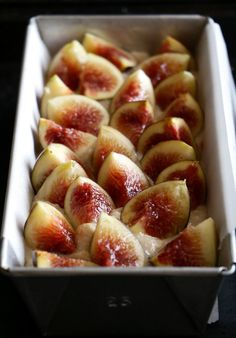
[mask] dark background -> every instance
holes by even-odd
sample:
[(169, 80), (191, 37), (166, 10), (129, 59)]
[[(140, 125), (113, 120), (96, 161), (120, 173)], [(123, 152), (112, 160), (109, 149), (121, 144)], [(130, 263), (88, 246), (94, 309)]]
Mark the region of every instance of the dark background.
[[(101, 1), (89, 0), (85, 1), (67, 0), (48, 1), (44, 0), (32, 1), (24, 1), (0, 0), (0, 154), (1, 158), (0, 175), (0, 217), (2, 217), (10, 154), (20, 77), (22, 56), (26, 27), (30, 17), (41, 14), (168, 14), (199, 14), (211, 16), (214, 20), (220, 24), (228, 49), (233, 74), (235, 79), (236, 59), (236, 1), (205, 1), (201, 0), (195, 1), (186, 0), (180, 1), (157, 1), (141, 1), (137, 0), (129, 1)], [(14, 338), (41, 337), (40, 333), (18, 293), (9, 279), (0, 274), (0, 338)], [(219, 301), (220, 321), (207, 327), (205, 335), (200, 338), (217, 337), (236, 337), (236, 274), (226, 278), (219, 292)]]

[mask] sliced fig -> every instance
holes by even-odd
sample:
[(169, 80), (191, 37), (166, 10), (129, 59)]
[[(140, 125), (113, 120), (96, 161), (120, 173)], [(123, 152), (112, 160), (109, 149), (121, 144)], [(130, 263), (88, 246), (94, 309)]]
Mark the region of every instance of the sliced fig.
[(145, 263), (145, 258), (143, 250), (139, 242), (126, 226), (114, 217), (110, 216), (103, 212), (100, 216), (98, 222), (94, 235), (92, 242), (91, 249), (91, 253), (92, 261), (102, 266), (118, 266), (120, 267), (131, 266), (142, 267)]
[(190, 205), (191, 209), (195, 209), (198, 205), (204, 204), (206, 195), (206, 190), (205, 177), (200, 165), (198, 161), (181, 161), (171, 165), (163, 170), (158, 176), (156, 183), (159, 183), (164, 181), (173, 180), (185, 180), (189, 191), (190, 197)]
[(54, 204), (58, 204), (62, 208), (64, 208), (64, 200), (66, 192), (69, 186), (77, 177), (82, 176), (88, 177), (86, 173), (82, 166), (72, 160), (67, 162), (59, 164), (51, 173), (45, 180), (41, 187), (37, 193), (34, 199), (35, 201), (39, 200), (43, 200), (48, 201)]
[(159, 266), (207, 266), (211, 267), (216, 265), (217, 247), (217, 240), (215, 224), (212, 218), (209, 218), (195, 226), (190, 225), (183, 230), (178, 236), (165, 246), (158, 255), (152, 258), (152, 263)]
[(109, 121), (109, 115), (107, 111), (101, 104), (94, 100), (90, 98), (80, 95), (71, 95), (67, 96), (63, 96), (54, 98), (48, 101), (48, 118), (52, 120), (62, 126), (68, 128), (72, 128), (93, 134), (93, 135), (97, 135), (99, 129), (101, 125), (107, 125)]
[(195, 99), (188, 93), (185, 93), (176, 98), (166, 109), (165, 112), (165, 116), (169, 116), (169, 117), (173, 116), (180, 117), (184, 119), (188, 125), (194, 137), (202, 130), (203, 126), (203, 113), (199, 105)]
[(134, 233), (143, 232), (151, 236), (163, 239), (176, 235), (186, 226), (189, 216), (189, 194), (185, 181), (167, 181), (153, 186), (141, 192), (128, 202), (123, 209), (121, 216), (121, 220), (130, 227)]
[(82, 70), (80, 77), (80, 93), (94, 99), (99, 100), (109, 99), (113, 97), (121, 86), (123, 82), (123, 77), (121, 73), (111, 62), (100, 56), (93, 54), (88, 54), (87, 61)]
[(52, 75), (57, 74), (62, 80), (70, 89), (74, 91), (78, 89), (79, 83), (79, 78), (82, 66), (87, 60), (87, 54), (84, 48), (77, 40), (73, 40), (62, 47), (54, 57), (51, 62), (49, 68), (48, 75), (49, 79)]
[(114, 204), (110, 196), (100, 186), (90, 179), (85, 177), (78, 177), (70, 186), (66, 193), (64, 205), (66, 214), (67, 214), (73, 226), (76, 227), (81, 224), (86, 223), (96, 222), (99, 216), (102, 211), (109, 213), (114, 209)]
[(170, 141), (164, 141), (159, 143), (152, 148), (146, 153), (141, 161), (141, 165), (144, 172), (148, 175), (154, 180), (155, 180), (162, 170), (174, 163), (185, 160), (196, 160), (196, 155), (193, 147), (182, 141), (176, 140), (172, 140)]
[(35, 258), (36, 262), (35, 263), (38, 268), (45, 268), (76, 267), (93, 267), (97, 265), (93, 263), (92, 262), (81, 259), (70, 258), (70, 257), (54, 254), (56, 253), (50, 253), (45, 251), (41, 251), (37, 250), (35, 253)]
[(75, 234), (74, 230), (63, 214), (56, 208), (52, 205), (46, 202), (42, 201), (37, 201), (33, 206), (25, 225), (24, 231), (24, 235), (26, 242), (31, 249), (36, 249), (65, 254), (69, 254), (76, 250)]
[(194, 76), (191, 72), (186, 71), (182, 71), (169, 77), (164, 80), (155, 88), (155, 92), (156, 102), (158, 105), (162, 110), (164, 109), (173, 101), (180, 95), (185, 93), (189, 93), (193, 96), (197, 95), (196, 94), (196, 80)]
[(174, 53), (189, 54), (190, 57), (189, 66), (190, 69), (195, 69), (196, 67), (195, 61), (189, 50), (179, 41), (174, 38), (170, 36), (167, 36), (162, 42), (160, 48), (158, 52), (161, 53)]
[(152, 81), (152, 85), (155, 87), (162, 81), (168, 77), (179, 72), (189, 69), (188, 68), (190, 57), (188, 54), (172, 53), (165, 53), (163, 54), (159, 54), (151, 57), (144, 61), (140, 66), (140, 67)]
[(38, 130), (39, 140), (43, 148), (47, 147), (51, 143), (58, 143), (63, 144), (72, 150), (80, 158), (81, 162), (86, 163), (90, 162), (94, 151), (97, 138), (93, 135), (89, 133), (78, 130), (71, 128), (66, 128), (61, 126), (55, 122), (51, 120), (40, 118)]
[(132, 54), (128, 53), (128, 52), (101, 38), (90, 33), (86, 33), (83, 41), (83, 45), (87, 52), (89, 53), (93, 53), (101, 56), (105, 58), (115, 65), (119, 70), (123, 71), (136, 65), (136, 61)]
[(127, 78), (119, 90), (114, 97), (111, 104), (110, 110), (111, 114), (124, 104), (128, 102), (132, 102), (148, 100), (153, 107), (155, 106), (155, 99), (152, 84), (148, 76), (144, 72), (143, 70), (139, 69), (127, 77)]
[(78, 159), (75, 153), (73, 152), (67, 147), (61, 144), (52, 143), (44, 149), (39, 155), (37, 159), (33, 168), (32, 173), (31, 179), (34, 190), (37, 192), (45, 180), (50, 174), (59, 164), (64, 163), (70, 160), (74, 160), (78, 162)]
[(140, 101), (136, 102), (129, 102), (123, 105), (115, 111), (111, 118), (110, 125), (121, 132), (136, 146), (139, 138), (142, 133), (143, 133), (144, 129), (154, 121), (154, 114), (152, 105), (147, 101)]
[(175, 118), (166, 118), (158, 122), (153, 124), (147, 128), (145, 130), (139, 139), (137, 149), (140, 153), (144, 154), (154, 146), (160, 142), (170, 140), (180, 140), (194, 147), (195, 147), (194, 141), (190, 130), (188, 126), (185, 121), (181, 118)]
[(127, 138), (121, 133), (117, 130), (111, 127), (106, 126), (102, 126), (100, 129), (94, 153), (93, 163), (96, 171), (98, 171), (104, 160), (109, 153), (113, 151), (119, 153), (126, 155), (128, 157), (135, 162), (137, 162), (137, 156), (133, 145), (128, 138)]
[(41, 101), (41, 114), (43, 117), (47, 117), (47, 108), (48, 100), (54, 97), (59, 96), (69, 95), (73, 93), (73, 91), (67, 86), (64, 83), (57, 75), (53, 75), (49, 80), (44, 88), (43, 95)]
[(111, 152), (106, 158), (101, 167), (98, 176), (98, 184), (106, 190), (113, 200), (117, 208), (122, 207), (133, 197), (146, 188), (150, 186), (148, 179), (139, 167), (131, 160), (127, 156), (113, 152)]
[(159, 51), (161, 53), (176, 53), (189, 54), (189, 50), (179, 41), (171, 36), (166, 36), (164, 40), (162, 42)]
[(96, 223), (82, 223), (84, 224), (80, 224), (76, 229), (76, 234), (77, 252), (81, 255), (83, 255), (83, 257), (89, 260), (91, 259), (90, 252), (90, 250), (91, 244), (96, 227)]

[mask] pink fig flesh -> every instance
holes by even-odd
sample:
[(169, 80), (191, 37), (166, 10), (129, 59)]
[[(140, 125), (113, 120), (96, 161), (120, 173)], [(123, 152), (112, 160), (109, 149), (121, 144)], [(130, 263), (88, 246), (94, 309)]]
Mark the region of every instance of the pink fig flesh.
[(170, 53), (166, 53), (162, 54), (159, 54), (148, 59), (144, 61), (141, 65), (141, 67), (151, 80), (154, 87), (156, 87), (161, 81), (170, 76), (174, 74), (187, 69), (190, 58), (188, 54)]
[(136, 65), (136, 61), (132, 55), (124, 50), (105, 40), (89, 33), (87, 33), (83, 41), (83, 44), (87, 52), (102, 56), (111, 62), (119, 69), (123, 71), (127, 68), (132, 67)]
[(40, 268), (46, 268), (75, 267), (96, 266), (96, 264), (92, 263), (92, 262), (81, 259), (64, 256), (51, 253), (45, 251), (41, 251), (37, 250), (35, 253), (36, 261), (36, 266)]
[(206, 187), (204, 175), (202, 169), (197, 161), (180, 161), (168, 167), (162, 171), (159, 175), (157, 179), (157, 183), (159, 183), (168, 180), (185, 180), (189, 191), (190, 197), (190, 205), (192, 210), (197, 208), (200, 205), (205, 203), (206, 193)]
[(179, 140), (184, 142), (195, 147), (193, 138), (190, 130), (188, 126), (184, 120), (180, 118), (166, 118), (154, 124), (145, 129), (145, 130), (139, 139), (137, 148), (139, 152), (144, 154), (154, 146), (160, 142), (164, 141), (173, 140)]
[(156, 179), (160, 172), (170, 165), (177, 162), (185, 160), (196, 160), (196, 155), (193, 147), (189, 145), (182, 141), (174, 140), (170, 141), (164, 141), (159, 143), (152, 148), (146, 153), (141, 161), (141, 165), (144, 172), (154, 180)]
[(115, 204), (117, 208), (122, 207), (133, 197), (146, 188), (149, 187), (149, 182), (145, 175), (140, 168), (127, 157), (124, 155), (112, 152), (108, 155), (99, 171), (98, 178), (98, 182), (108, 193), (111, 197)]
[(179, 267), (188, 266), (216, 266), (216, 253), (217, 239), (215, 226), (214, 222), (210, 217), (199, 224), (195, 226), (189, 225), (174, 239), (165, 246), (158, 255), (153, 257), (152, 261), (155, 265), (162, 266), (181, 266)]
[(137, 229), (151, 236), (163, 239), (176, 235), (179, 232), (186, 226), (189, 216), (189, 194), (185, 181), (166, 181), (146, 189), (137, 195), (128, 202), (123, 209), (121, 216), (121, 220), (130, 227), (132, 231), (136, 232)]
[(83, 177), (79, 177), (71, 184), (66, 194), (65, 201), (65, 210), (72, 223), (75, 227), (81, 224), (85, 223), (96, 222), (101, 212), (103, 211), (109, 214), (114, 209), (114, 204), (109, 195), (97, 184), (91, 180), (87, 178)]
[(201, 130), (203, 126), (203, 113), (199, 105), (193, 97), (188, 93), (184, 94), (183, 94), (178, 97), (166, 108), (165, 112), (166, 116), (172, 117), (174, 116), (183, 118), (185, 120), (189, 127), (192, 132), (193, 136), (196, 136)]
[(62, 126), (67, 128), (71, 128), (97, 135), (100, 126), (104, 124), (108, 124), (109, 118), (108, 113), (104, 107), (96, 101), (90, 98), (80, 95), (68, 95), (51, 99), (48, 103), (48, 118), (52, 120)]
[(96, 171), (98, 171), (102, 164), (105, 159), (112, 151), (118, 153), (125, 155), (135, 162), (137, 162), (137, 155), (134, 146), (129, 139), (117, 130), (109, 126), (102, 126), (100, 129), (94, 153), (93, 159), (93, 163)]
[(182, 94), (189, 93), (193, 96), (197, 95), (196, 94), (196, 80), (194, 76), (191, 72), (185, 71), (183, 71), (168, 77), (159, 84), (157, 86), (155, 89), (155, 93), (156, 101), (157, 105), (163, 110), (166, 109), (169, 104)]
[(136, 146), (140, 136), (143, 132), (145, 128), (151, 124), (154, 120), (154, 116), (153, 109), (151, 105), (148, 101), (140, 101), (138, 102), (133, 102), (127, 103), (120, 107), (113, 115), (111, 119), (110, 125), (117, 129), (121, 132)]
[(119, 266), (123, 267), (128, 266), (143, 266), (145, 262), (145, 258), (143, 250), (139, 242), (126, 226), (121, 222), (115, 218), (104, 213), (101, 213), (97, 225), (93, 238), (91, 248), (91, 256), (93, 261), (98, 264), (104, 266)]
[(49, 123), (48, 127), (44, 136), (44, 140), (40, 143), (43, 143), (44, 147), (50, 144), (51, 143), (58, 143), (63, 144), (70, 148), (71, 150), (76, 151), (79, 146), (84, 144), (85, 142), (83, 137), (84, 133), (78, 130), (71, 128), (65, 128), (50, 120)]
[(148, 100), (153, 107), (155, 104), (155, 100), (153, 88), (151, 81), (147, 75), (145, 74), (143, 70), (139, 69), (137, 71), (128, 76), (128, 77), (123, 84), (114, 97), (111, 103), (110, 112), (113, 113), (120, 107), (124, 104), (128, 102), (132, 102)]
[(65, 254), (69, 254), (75, 251), (76, 247), (75, 238), (75, 233), (72, 227), (62, 213), (52, 205), (48, 203), (41, 201), (37, 201), (34, 205), (26, 222), (24, 230), (24, 234), (27, 244), (33, 249), (43, 250), (47, 251)]

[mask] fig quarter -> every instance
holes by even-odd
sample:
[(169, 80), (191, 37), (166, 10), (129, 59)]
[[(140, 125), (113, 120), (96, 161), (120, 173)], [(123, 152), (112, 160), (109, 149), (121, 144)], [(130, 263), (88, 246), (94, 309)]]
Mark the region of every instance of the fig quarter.
[(67, 191), (65, 198), (65, 211), (69, 218), (73, 226), (76, 227), (80, 224), (94, 222), (96, 222), (101, 212), (104, 211), (110, 213), (115, 206), (111, 198), (104, 189), (103, 189), (96, 183), (90, 179), (85, 177), (79, 177), (72, 182)]
[(69, 95), (57, 97), (49, 100), (48, 103), (48, 118), (52, 120), (62, 126), (67, 128), (71, 128), (97, 135), (99, 129), (102, 125), (106, 125), (109, 121), (109, 117), (108, 113), (104, 107), (98, 102), (90, 98), (86, 97), (82, 95), (75, 95)]
[(146, 188), (149, 187), (149, 182), (147, 178), (140, 168), (131, 160), (127, 156), (113, 152), (111, 152), (106, 158), (102, 165), (98, 174), (98, 184), (102, 186), (108, 193), (112, 198), (117, 208), (122, 207), (133, 197)]
[(199, 224), (195, 226), (190, 225), (184, 229), (181, 233), (164, 247), (157, 255), (152, 258), (152, 264), (159, 266), (193, 266), (191, 267), (202, 266), (210, 267), (216, 265), (217, 250), (217, 240), (216, 229), (215, 224), (212, 218), (208, 218)]
[(118, 47), (114, 44), (90, 33), (86, 33), (84, 38), (83, 41), (83, 45), (87, 51), (89, 53), (93, 53), (101, 56), (105, 58), (111, 62), (119, 69), (122, 71), (127, 70), (125, 69), (133, 67), (136, 65), (136, 61), (132, 54), (131, 54), (124, 50)]
[(91, 249), (91, 255), (92, 259), (95, 263), (103, 266), (116, 267), (121, 266), (119, 267), (131, 266), (142, 267), (145, 263), (145, 258), (143, 250), (139, 242), (126, 226), (120, 221), (113, 217), (108, 215), (105, 213), (101, 213), (98, 222), (94, 235), (92, 242)]
[(189, 193), (185, 181), (167, 181), (153, 186), (141, 192), (130, 200), (124, 207), (121, 216), (121, 220), (131, 228), (137, 234), (137, 227), (140, 231), (152, 236), (163, 239), (176, 235), (187, 225), (190, 209), (190, 204)]
[(160, 173), (160, 172), (170, 165), (177, 162), (184, 160), (196, 160), (196, 154), (194, 148), (183, 141), (175, 140), (166, 141), (160, 142), (148, 151), (144, 156), (141, 161), (141, 166), (144, 172), (149, 175), (154, 181)]
[(30, 248), (35, 249), (43, 250), (56, 253), (69, 254), (73, 252), (76, 248), (75, 238), (75, 234), (74, 230), (63, 214), (56, 208), (52, 205), (46, 202), (41, 201), (37, 201), (33, 206), (25, 225), (24, 232), (24, 236), (26, 241)]

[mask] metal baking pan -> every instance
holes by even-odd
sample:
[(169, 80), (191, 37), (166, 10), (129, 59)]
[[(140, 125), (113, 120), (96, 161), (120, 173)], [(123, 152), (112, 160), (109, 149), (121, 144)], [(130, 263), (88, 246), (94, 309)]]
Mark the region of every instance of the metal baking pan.
[[(128, 16), (40, 16), (31, 19), (27, 31), (13, 144), (1, 239), (1, 269), (12, 278), (32, 312), (44, 335), (62, 334), (93, 335), (129, 334), (162, 335), (199, 335), (204, 331), (221, 283), (224, 277), (233, 273), (235, 269), (235, 216), (236, 194), (234, 173), (236, 169), (235, 150), (235, 132), (234, 128), (232, 90), (227, 52), (220, 28), (211, 18), (194, 15)], [(216, 221), (219, 234), (219, 265), (213, 268), (175, 268), (171, 267), (117, 268), (71, 268), (41, 269), (24, 266), (25, 256), (23, 229), (30, 207), (33, 195), (30, 179), (30, 173), (38, 153), (38, 147), (36, 133), (39, 116), (39, 101), (44, 87), (44, 76), (52, 55), (65, 43), (72, 39), (80, 39), (87, 30), (118, 42), (128, 50), (155, 52), (154, 47), (168, 34), (175, 36), (193, 51), (198, 65), (198, 99), (205, 113), (204, 142), (203, 159), (208, 188), (207, 210), (209, 215)]]

